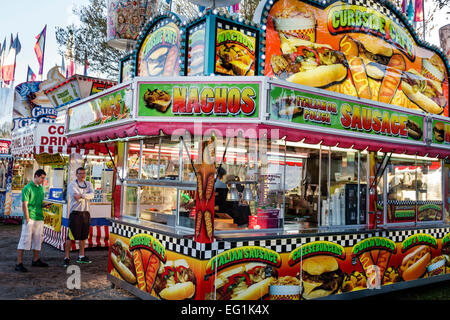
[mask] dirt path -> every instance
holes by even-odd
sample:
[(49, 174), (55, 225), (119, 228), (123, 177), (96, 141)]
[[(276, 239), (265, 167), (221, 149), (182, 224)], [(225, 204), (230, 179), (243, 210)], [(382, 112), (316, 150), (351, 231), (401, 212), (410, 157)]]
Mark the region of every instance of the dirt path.
[[(31, 267), (32, 252), (25, 252), (23, 262), (29, 273), (19, 273), (14, 270), (17, 257), (17, 246), (20, 236), (21, 226), (0, 224), (0, 300), (7, 299), (43, 299), (47, 300), (64, 299), (89, 300), (123, 300), (136, 299), (134, 296), (119, 288), (112, 288), (106, 276), (107, 256), (107, 248), (87, 249), (86, 254), (94, 263), (87, 265), (74, 264), (80, 266), (81, 282), (81, 288), (72, 290), (67, 289), (67, 282), (70, 275), (62, 265), (64, 254), (55, 248), (44, 243), (41, 252), (41, 259), (49, 264), (48, 268)], [(77, 252), (71, 252), (72, 261), (76, 260)]]

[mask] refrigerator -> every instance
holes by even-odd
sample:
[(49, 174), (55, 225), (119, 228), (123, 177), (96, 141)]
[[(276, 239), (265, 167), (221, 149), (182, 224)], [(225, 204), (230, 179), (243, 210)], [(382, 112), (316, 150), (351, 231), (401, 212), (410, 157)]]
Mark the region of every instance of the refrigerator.
[(367, 184), (360, 184), (360, 209), (358, 213), (358, 184), (346, 184), (344, 198), (345, 196), (345, 225), (354, 225), (358, 224), (358, 214), (359, 216), (359, 224), (366, 224), (366, 206), (367, 188)]

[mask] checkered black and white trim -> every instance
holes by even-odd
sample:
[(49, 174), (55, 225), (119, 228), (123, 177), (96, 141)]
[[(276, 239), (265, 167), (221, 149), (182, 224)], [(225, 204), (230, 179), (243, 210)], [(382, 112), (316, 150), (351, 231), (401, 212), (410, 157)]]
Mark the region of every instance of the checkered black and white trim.
[(365, 7), (370, 8), (386, 16), (397, 24), (400, 25), (404, 25), (388, 8), (382, 5), (378, 2), (373, 0), (349, 0), (348, 3), (352, 5), (362, 6)]
[(227, 22), (218, 21), (217, 24), (218, 28), (224, 29), (227, 30), (231, 30), (238, 31), (245, 35), (252, 37), (256, 37), (256, 32), (250, 30), (239, 26), (226, 23)]
[(142, 228), (127, 225), (115, 222), (113, 222), (111, 232), (118, 235), (129, 238), (136, 234), (143, 233), (148, 234), (158, 239), (167, 250), (202, 260), (208, 260), (217, 255), (230, 249), (247, 246), (256, 246), (266, 248), (274, 251), (278, 253), (289, 253), (295, 249), (305, 244), (317, 241), (327, 241), (335, 243), (345, 247), (352, 247), (362, 240), (372, 237), (384, 237), (390, 239), (396, 243), (401, 243), (409, 237), (416, 234), (429, 234), (437, 239), (441, 239), (450, 232), (450, 227), (442, 227), (404, 230), (367, 232), (358, 232), (346, 234), (337, 234), (309, 236), (305, 236), (299, 235), (295, 237), (278, 239), (270, 239), (238, 241), (216, 241), (211, 244), (206, 244), (198, 243), (190, 239), (179, 238), (148, 231)]

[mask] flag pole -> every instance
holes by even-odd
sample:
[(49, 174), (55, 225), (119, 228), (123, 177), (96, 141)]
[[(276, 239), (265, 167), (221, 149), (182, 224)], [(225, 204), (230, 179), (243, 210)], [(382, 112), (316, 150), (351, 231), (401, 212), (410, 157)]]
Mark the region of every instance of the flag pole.
[(423, 41), (425, 41), (426, 28), (426, 24), (425, 20), (426, 20), (425, 10), (425, 6), (424, 5), (425, 1), (426, 0), (422, 1), (422, 5), (423, 17)]

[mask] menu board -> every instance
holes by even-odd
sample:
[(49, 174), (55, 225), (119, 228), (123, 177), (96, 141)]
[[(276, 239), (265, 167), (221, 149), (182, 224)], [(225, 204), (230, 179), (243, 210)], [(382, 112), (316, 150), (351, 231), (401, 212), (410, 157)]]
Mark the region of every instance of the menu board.
[(180, 30), (176, 23), (170, 18), (166, 18), (161, 20), (151, 27), (138, 52), (138, 61), (137, 76), (172, 76), (179, 75), (180, 69), (180, 65), (179, 61), (180, 55), (180, 42), (181, 38), (180, 34)]
[(391, 12), (388, 8), (377, 2), (372, 2), (372, 7), (336, 1), (330, 4), (316, 5), (296, 0), (279, 0), (268, 11), (265, 62), (265, 75), (304, 85), (326, 89), (331, 91), (430, 113), (448, 116), (449, 93), (448, 70), (441, 57), (437, 53), (418, 44), (403, 22), (398, 19), (399, 15)]
[(236, 76), (255, 76), (255, 59), (256, 37), (256, 32), (247, 28), (234, 24), (220, 20), (217, 20), (216, 33), (217, 34), (216, 43), (215, 73), (220, 74)]
[(190, 76), (203, 75), (205, 68), (205, 33), (206, 23), (202, 23), (195, 26), (188, 30), (188, 48), (187, 71), (187, 75)]

